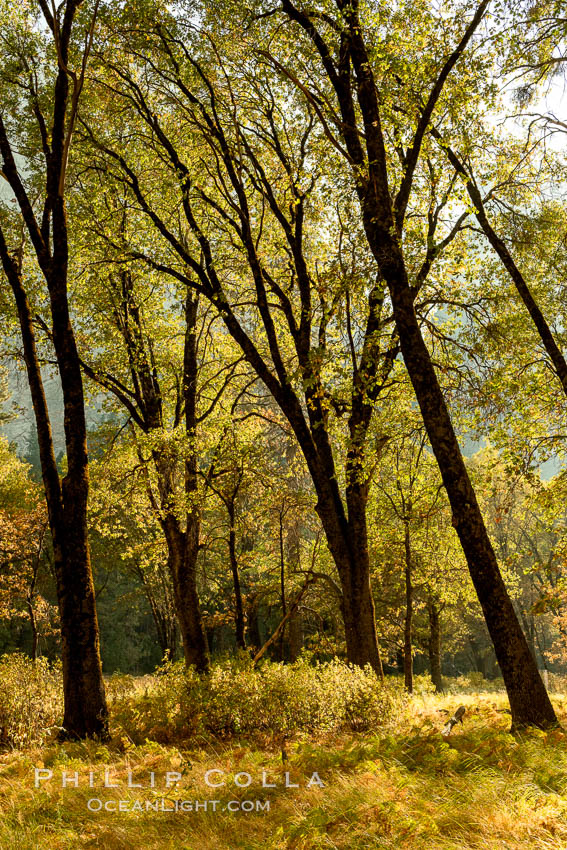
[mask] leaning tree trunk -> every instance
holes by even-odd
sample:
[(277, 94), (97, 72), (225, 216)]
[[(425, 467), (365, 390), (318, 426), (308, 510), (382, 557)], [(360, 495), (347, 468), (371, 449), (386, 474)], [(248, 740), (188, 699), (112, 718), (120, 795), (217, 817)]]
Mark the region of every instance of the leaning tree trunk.
[[(510, 700), (513, 727), (528, 725), (547, 726), (558, 723), (554, 711), (505, 586), (461, 452), (444, 397), (414, 309), (414, 296), (409, 282), (402, 251), (401, 236), (405, 200), (398, 195), (395, 214), (390, 193), (388, 170), (376, 84), (357, 11), (354, 3), (346, 11), (349, 27), (348, 46), (355, 73), (357, 98), (364, 125), (368, 164), (364, 162), (359, 135), (352, 133), (353, 111), (350, 90), (338, 81), (334, 86), (348, 124), (343, 128), (343, 137), (355, 160), (365, 172), (356, 174), (356, 185), (366, 237), (380, 273), (388, 288), (402, 355), (419, 405), (429, 440), (437, 461), (452, 510), (454, 526), (459, 537), (495, 650)], [(479, 8), (459, 50), (463, 47), (484, 12), (485, 4)], [(293, 6), (290, 11), (300, 20), (301, 16)], [(411, 170), (406, 173), (410, 179), (406, 191), (411, 190)], [(455, 62), (459, 54), (457, 50), (452, 57)], [(420, 155), (418, 145), (414, 155)], [(286, 9), (292, 5), (285, 0)], [(449, 73), (451, 64), (444, 69)]]
[(494, 647), (510, 700), (513, 727), (532, 725), (543, 727), (558, 723), (556, 716), (505, 586), (459, 446), (441, 388), (414, 311), (413, 300), (398, 242), (390, 234), (379, 233), (372, 216), (380, 215), (374, 205), (372, 215), (368, 206), (365, 212), (365, 224), (375, 255), (389, 287), (403, 356), (418, 402), (431, 445), (439, 466), (453, 514), (453, 524), (459, 537)]
[(409, 523), (406, 519), (404, 538), (405, 562), (404, 577), (405, 575), (405, 599), (406, 605), (404, 623), (404, 678), (406, 690), (411, 694), (413, 691), (413, 658), (412, 635), (413, 609), (412, 559), (411, 542), (410, 536)]
[(440, 618), (439, 609), (432, 595), (429, 595), (427, 605), (429, 624), (428, 652), (429, 658), (431, 679), (437, 693), (443, 692), (443, 688), (441, 664), (441, 641)]
[[(358, 12), (358, 2), (340, 4), (345, 24), (341, 30), (340, 63), (338, 71), (332, 55), (309, 15), (289, 0), (282, 0), (283, 10), (303, 28), (319, 52), (324, 69), (335, 90), (341, 114), (341, 132), (350, 160), (367, 240), (381, 275), (389, 290), (401, 351), (421, 412), (430, 443), (438, 463), (452, 510), (453, 520), (495, 649), (510, 700), (513, 727), (525, 725), (549, 726), (558, 722), (506, 589), (460, 449), (445, 400), (414, 310), (414, 299), (403, 257), (401, 240), (404, 218), (424, 133), (432, 124), (432, 114), (446, 79), (461, 56), (486, 10), (486, 0), (481, 3), (457, 48), (451, 53), (431, 91), (412, 144), (407, 153), (403, 180), (394, 205), (390, 192), (388, 166), (377, 85)], [(364, 133), (358, 126), (359, 114), (362, 119)], [(355, 73), (352, 80), (350, 62)], [(356, 108), (353, 97), (355, 91), (357, 100)]]

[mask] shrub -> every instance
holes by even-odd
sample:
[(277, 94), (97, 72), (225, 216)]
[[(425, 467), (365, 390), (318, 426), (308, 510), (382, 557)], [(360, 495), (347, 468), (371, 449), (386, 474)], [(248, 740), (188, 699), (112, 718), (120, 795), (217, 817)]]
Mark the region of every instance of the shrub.
[(136, 688), (136, 680), (132, 675), (122, 673), (117, 671), (106, 677), (105, 682), (106, 695), (109, 702), (113, 702), (135, 692)]
[(35, 661), (20, 653), (2, 655), (0, 659), (0, 744), (18, 748), (33, 744), (41, 745), (52, 727), (61, 725), (63, 714), (62, 676), (60, 664), (50, 665), (46, 659), (40, 657)]
[(431, 694), (435, 693), (435, 687), (429, 674), (416, 674), (413, 678), (413, 693), (419, 695)]
[(201, 718), (200, 698), (193, 694), (194, 688), (201, 689), (197, 674), (184, 669), (182, 662), (174, 663), (168, 662), (153, 676), (145, 676), (143, 692), (137, 689), (114, 692), (111, 714), (111, 721), (116, 727), (115, 731), (121, 736), (126, 736), (134, 743), (138, 744), (148, 740), (169, 743), (180, 738), (186, 738), (198, 730)]
[(207, 676), (200, 677), (179, 663), (166, 665), (158, 674), (144, 696), (117, 698), (114, 717), (119, 726), (119, 734), (126, 734), (137, 743), (149, 738), (165, 743), (195, 735), (221, 737), (244, 734), (265, 733), (280, 737), (297, 733), (310, 733), (346, 729), (365, 731), (384, 723), (404, 698), (395, 685), (380, 683), (371, 669), (354, 667), (337, 660), (312, 666), (303, 659), (291, 665), (265, 663), (256, 671), (248, 660), (237, 658), (215, 665)]
[(443, 677), (443, 681), (446, 692), (455, 694), (464, 693), (495, 692), (504, 690), (504, 683), (502, 678), (485, 679), (480, 671), (472, 671), (464, 675), (460, 675), (456, 677)]

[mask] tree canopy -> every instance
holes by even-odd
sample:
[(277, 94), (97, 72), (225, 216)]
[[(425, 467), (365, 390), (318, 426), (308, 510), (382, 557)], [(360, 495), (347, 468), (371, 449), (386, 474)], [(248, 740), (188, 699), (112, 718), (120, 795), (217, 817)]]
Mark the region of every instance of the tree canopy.
[[(555, 4), (453, 0), (441, 4), (344, 0), (233, 3), (229, 0), (136, 0), (128, 2), (3, 3), (0, 31), (0, 149), (1, 338), (11, 375), (27, 374), (45, 503), (27, 468), (6, 445), (0, 466), (19, 472), (14, 501), (3, 512), (0, 610), (8, 616), (25, 596), (37, 654), (36, 607), (58, 605), (69, 733), (104, 733), (106, 710), (99, 647), (98, 607), (104, 655), (139, 667), (179, 654), (205, 676), (213, 657), (233, 651), (294, 661), (302, 651), (371, 667), (380, 678), (398, 668), (411, 691), (414, 669), (428, 666), (437, 690), (443, 689), (442, 669), (500, 671), (510, 699), (513, 725), (552, 725), (556, 719), (539, 671), (564, 662), (565, 607), (563, 478), (566, 427), (564, 121), (557, 85), (564, 68), (564, 25)], [(56, 461), (46, 377), (59, 381), (64, 419), (64, 458)], [(115, 611), (125, 625), (123, 641), (110, 636)], [(80, 707), (85, 693), (94, 707), (90, 717)], [(1, 599), (17, 572), (9, 606)], [(44, 645), (57, 654), (55, 629)]]

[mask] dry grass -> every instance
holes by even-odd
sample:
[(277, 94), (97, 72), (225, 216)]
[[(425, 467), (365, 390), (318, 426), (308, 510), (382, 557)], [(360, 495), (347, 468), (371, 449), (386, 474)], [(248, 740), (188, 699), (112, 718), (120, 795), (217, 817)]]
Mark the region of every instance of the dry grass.
[[(567, 846), (567, 734), (558, 731), (511, 736), (504, 694), (479, 694), (416, 697), (396, 721), (373, 732), (288, 742), (285, 766), (279, 747), (232, 740), (229, 744), (194, 743), (190, 750), (148, 742), (136, 747), (119, 738), (107, 747), (95, 744), (54, 744), (42, 749), (0, 754), (0, 849), (55, 850), (66, 848), (213, 850), (285, 850), (309, 848), (411, 848), (415, 850), (461, 850), (474, 847), (489, 850), (562, 850)], [(104, 800), (121, 799), (131, 801), (157, 798), (220, 801), (215, 812), (88, 812), (87, 801), (93, 797)], [(439, 735), (446, 717), (460, 702), (468, 706), (465, 721), (448, 740)], [(225, 810), (229, 800), (270, 800), (270, 812), (230, 812)], [(88, 788), (88, 770), (93, 769), (98, 779), (107, 767), (112, 781), (123, 780), (122, 789)], [(208, 788), (203, 780), (206, 769), (223, 769), (228, 785), (219, 789)], [(33, 768), (45, 766), (53, 771), (54, 779), (35, 790)], [(81, 787), (61, 789), (60, 771), (79, 771)], [(156, 773), (156, 788), (130, 789), (126, 787), (128, 769), (135, 781), (149, 782), (149, 771)], [(231, 780), (237, 772), (248, 772), (254, 777), (250, 787), (238, 789)], [(183, 778), (176, 789), (164, 788), (165, 771), (179, 771)], [(262, 769), (281, 784), (275, 789), (261, 788)], [(315, 770), (326, 784), (324, 789), (304, 787)], [(558, 694), (553, 699), (565, 722), (567, 702)], [(283, 786), (285, 770), (300, 787), (287, 789)]]

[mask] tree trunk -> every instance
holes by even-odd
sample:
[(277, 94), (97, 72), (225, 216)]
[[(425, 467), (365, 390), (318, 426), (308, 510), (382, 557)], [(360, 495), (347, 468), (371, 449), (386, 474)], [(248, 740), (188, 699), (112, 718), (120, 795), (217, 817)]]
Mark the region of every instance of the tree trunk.
[(55, 545), (55, 564), (60, 580), (59, 606), (61, 623), (63, 680), (64, 684), (64, 717), (63, 722), (64, 736), (70, 738), (82, 738), (95, 735), (107, 737), (107, 720), (104, 684), (101, 673), (98, 626), (96, 614), (94, 586), (90, 575), (85, 574), (84, 566), (88, 559), (88, 551), (77, 535), (70, 535), (67, 552), (62, 561)]
[(413, 691), (413, 658), (412, 637), (413, 603), (412, 565), (411, 538), (410, 540), (409, 520), (405, 520), (404, 546), (405, 550), (405, 597), (406, 605), (404, 625), (404, 677), (406, 690), (411, 694)]
[(185, 406), (185, 429), (189, 444), (185, 462), (184, 490), (188, 506), (186, 514), (186, 529), (183, 536), (183, 552), (181, 560), (177, 563), (175, 572), (176, 590), (183, 631), (185, 660), (188, 665), (194, 665), (199, 672), (206, 672), (209, 667), (209, 653), (200, 608), (197, 586), (197, 563), (201, 522), (197, 473), (197, 450), (196, 446), (197, 424), (197, 397), (198, 363), (196, 328), (198, 309), (198, 296), (194, 297), (188, 290), (186, 298), (185, 309), (186, 317), (183, 374), (183, 395)]
[(200, 607), (197, 585), (197, 565), (198, 545), (195, 537), (196, 529), (182, 532), (175, 517), (168, 516), (163, 525), (168, 548), (168, 564), (173, 584), (176, 610), (183, 646), (184, 658), (187, 665), (195, 667), (198, 672), (207, 672), (209, 665), (209, 652)]
[(34, 607), (35, 590), (37, 583), (44, 541), (47, 528), (47, 523), (43, 525), (41, 532), (37, 549), (34, 557), (32, 579), (28, 591), (26, 602), (29, 617), (32, 636), (31, 658), (35, 661), (38, 656), (38, 645), (39, 637)]
[(322, 487), (318, 488), (319, 499), (316, 509), (321, 520), (329, 548), (338, 572), (342, 590), (341, 611), (344, 624), (348, 663), (363, 667), (369, 664), (379, 677), (383, 680), (383, 671), (377, 639), (374, 602), (371, 591), (366, 512), (366, 488), (353, 479), (347, 488), (348, 522), (336, 500), (329, 501)]
[[(289, 618), (288, 625), (289, 660), (292, 664), (297, 660), (300, 655), (303, 643), (302, 617), (298, 606)], [(294, 574), (301, 569), (300, 533), (300, 523), (297, 518), (288, 528), (287, 541), (288, 562), (290, 573)]]
[(380, 257), (383, 272), (389, 286), (403, 355), (418, 402), (432, 448), (438, 463), (453, 513), (453, 524), (457, 531), (492, 640), (510, 700), (513, 727), (532, 725), (543, 727), (558, 723), (556, 716), (505, 586), (460, 449), (446, 404), (428, 351), (423, 340), (414, 310), (412, 296), (398, 245), (392, 241), (389, 246), (389, 258), (385, 262), (383, 244), (378, 251), (379, 242), (375, 238), (375, 256)]
[(178, 583), (177, 593), (180, 615), (179, 620), (183, 643), (184, 658), (187, 666), (194, 666), (197, 672), (204, 673), (209, 670), (209, 654), (205, 631), (203, 625), (195, 579), (188, 577), (189, 569), (185, 566), (186, 578)]
[(279, 642), (280, 660), (283, 662), (285, 658), (285, 629), (287, 622), (286, 617), (287, 611), (285, 585), (285, 556), (284, 547), (283, 518), (284, 510), (283, 506), (279, 513), (279, 539), (280, 561), (280, 598), (282, 613), (282, 619), (284, 623), (282, 627)]
[(356, 505), (351, 497), (348, 522), (344, 517), (344, 513), (334, 498), (330, 500), (314, 476), (314, 481), (319, 498), (316, 509), (320, 518), (330, 552), (338, 572), (342, 592), (341, 611), (345, 632), (347, 659), (349, 663), (364, 667), (369, 664), (379, 677), (383, 680), (383, 669), (377, 639), (374, 603), (371, 590), (369, 557), (367, 535), (366, 507), (364, 503)]
[(229, 534), (229, 554), (233, 583), (235, 598), (235, 634), (237, 647), (241, 649), (246, 649), (244, 614), (238, 562), (236, 551), (235, 507), (234, 500), (228, 500), (227, 505), (229, 516), (230, 525)]
[(88, 463), (82, 382), (78, 357), (69, 318), (65, 286), (60, 282), (51, 285), (52, 311), (56, 352), (63, 394), (65, 438), (68, 457), (68, 473), (61, 482), (55, 459), (50, 421), (36, 347), (34, 329), (30, 306), (21, 280), (20, 271), (0, 236), (0, 255), (15, 297), (24, 351), (24, 355), (37, 430), (42, 473), (48, 509), (49, 525), (53, 544), (56, 585), (61, 628), (64, 704), (63, 735), (72, 738), (97, 737), (106, 738), (108, 734), (108, 715), (100, 655), (99, 634), (87, 532)]
[(301, 653), (303, 642), (303, 627), (301, 614), (296, 610), (289, 619), (288, 624), (289, 658), (290, 663), (297, 661)]
[(348, 663), (363, 667), (369, 664), (379, 677), (383, 680), (383, 670), (377, 642), (374, 602), (372, 596), (368, 572), (363, 564), (353, 565), (351, 561), (346, 568), (342, 570), (341, 579), (343, 594), (341, 609), (344, 623)]
[(439, 610), (435, 601), (430, 594), (427, 603), (430, 631), (429, 629), (428, 650), (430, 669), (430, 673), (433, 684), (437, 693), (443, 692), (443, 687), (441, 665), (441, 642), (440, 619)]
[(250, 597), (247, 612), (248, 632), (250, 647), (254, 652), (258, 650), (262, 644), (259, 625), (259, 603), (257, 595), (255, 594)]
[(38, 656), (38, 635), (37, 624), (33, 604), (33, 600), (31, 596), (28, 596), (27, 603), (27, 607), (29, 618), (32, 635), (31, 658), (35, 661)]

